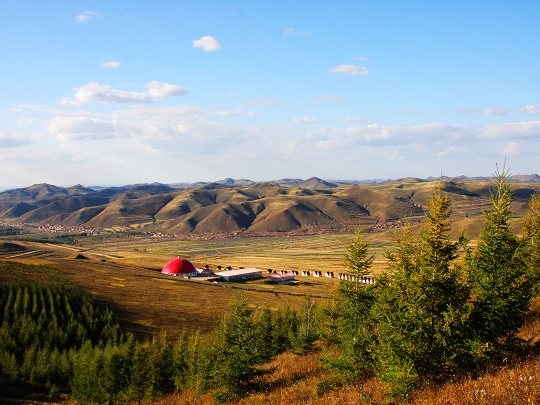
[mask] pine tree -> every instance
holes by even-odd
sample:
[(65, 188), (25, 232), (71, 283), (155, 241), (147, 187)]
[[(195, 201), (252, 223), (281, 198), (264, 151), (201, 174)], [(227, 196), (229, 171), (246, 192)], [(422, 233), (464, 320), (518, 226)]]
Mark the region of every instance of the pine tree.
[(299, 322), (296, 311), (294, 311), (288, 304), (285, 308), (281, 308), (272, 314), (272, 341), (274, 348), (274, 353), (276, 354), (281, 353), (292, 348), (296, 339), (298, 332), (298, 328)]
[(217, 332), (216, 341), (217, 345), (214, 375), (214, 379), (222, 388), (226, 397), (241, 397), (256, 387), (258, 379), (266, 373), (260, 367), (267, 359), (265, 352), (261, 347), (261, 340), (255, 326), (254, 309), (249, 306), (246, 296), (241, 294), (237, 296), (230, 309), (230, 315), (224, 319)]
[(308, 296), (305, 300), (304, 304), (299, 313), (299, 323), (297, 336), (294, 345), (295, 350), (300, 353), (305, 353), (311, 350), (313, 344), (320, 336), (320, 313), (319, 308), (313, 298)]
[(172, 391), (174, 387), (173, 368), (173, 347), (166, 334), (162, 333), (157, 337), (153, 338), (149, 347), (149, 373), (147, 377), (151, 382), (151, 397), (156, 398)]
[(512, 196), (508, 182), (508, 172), (503, 168), (503, 172), (495, 171), (495, 188), (491, 196), (491, 210), (486, 213), (486, 221), (475, 250), (469, 253), (468, 261), (474, 280), (474, 293), (475, 305), (473, 321), (478, 346), (486, 348), (484, 354), (491, 356), (503, 355), (504, 351), (522, 343), (517, 334), (523, 322), (523, 315), (528, 310), (533, 291), (534, 284), (530, 272), (530, 251), (526, 240), (518, 237), (510, 227)]
[(107, 399), (108, 404), (114, 405), (122, 402), (122, 399), (128, 390), (129, 384), (128, 376), (129, 372), (127, 361), (120, 347), (116, 346), (109, 346), (105, 348), (104, 355), (103, 371), (100, 376), (100, 385), (104, 394)]
[(359, 230), (356, 230), (354, 239), (349, 245), (343, 257), (343, 261), (349, 271), (350, 280), (340, 280), (338, 288), (326, 310), (327, 320), (327, 331), (326, 336), (333, 349), (338, 351), (338, 356), (325, 355), (324, 362), (331, 370), (348, 380), (354, 379), (372, 373), (373, 367), (372, 359), (374, 322), (370, 312), (374, 301), (373, 286), (361, 282), (362, 278), (368, 276), (374, 257), (368, 253), (368, 246)]
[(429, 380), (442, 380), (468, 359), (467, 352), (468, 319), (471, 309), (468, 301), (470, 294), (466, 273), (457, 260), (459, 244), (449, 239), (451, 207), (448, 195), (443, 195), (439, 184), (430, 200), (423, 227), (419, 236), (414, 236), (410, 227), (400, 236), (396, 238), (396, 250), (387, 254), (391, 273), (378, 281), (376, 303), (374, 312), (377, 316), (377, 370), (382, 379), (389, 383), (394, 395), (407, 396), (415, 386)]
[(261, 348), (261, 353), (263, 357), (267, 360), (269, 360), (279, 352), (279, 351), (275, 344), (273, 337), (273, 315), (269, 307), (265, 307), (260, 313), (256, 320), (257, 334), (260, 341), (259, 344)]
[(136, 342), (132, 336), (128, 341), (125, 346), (126, 353), (129, 364), (129, 371), (128, 378), (129, 382), (128, 397), (139, 405), (142, 405), (144, 399), (151, 396), (152, 381), (149, 377), (150, 372), (149, 349), (149, 345), (147, 342), (141, 343)]
[(534, 285), (534, 290), (537, 297), (540, 293), (540, 193), (536, 193), (531, 196), (531, 199), (528, 211), (523, 221), (524, 235), (525, 239), (528, 243), (530, 258), (530, 265), (529, 274)]
[(73, 365), (73, 369), (70, 384), (71, 391), (74, 398), (81, 403), (86, 404), (104, 403), (106, 399), (105, 394), (102, 388), (102, 379), (104, 363), (103, 350), (92, 347), (92, 342), (88, 339), (79, 350), (70, 352), (70, 358)]
[(187, 339), (177, 342), (174, 351), (175, 363), (178, 371), (175, 376), (174, 382), (176, 389), (181, 390), (190, 389), (196, 392), (203, 392), (210, 388), (213, 382), (211, 377), (215, 377), (216, 359), (221, 346), (221, 343), (215, 333), (209, 336), (202, 336), (199, 330)]

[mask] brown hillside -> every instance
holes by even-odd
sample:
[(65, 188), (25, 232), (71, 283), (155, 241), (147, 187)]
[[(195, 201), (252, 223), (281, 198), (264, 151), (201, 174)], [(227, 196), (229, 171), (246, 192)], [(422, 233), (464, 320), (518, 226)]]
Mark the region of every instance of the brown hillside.
[(6, 218), (16, 218), (22, 216), (27, 213), (37, 208), (35, 205), (27, 204), (29, 203), (20, 202), (7, 209), (3, 214)]
[(298, 184), (297, 186), (302, 188), (321, 189), (330, 188), (334, 188), (338, 187), (337, 184), (328, 182), (316, 177), (313, 177), (309, 179)]
[(385, 195), (381, 192), (377, 192), (355, 186), (343, 190), (335, 194), (343, 198), (351, 201), (366, 210), (369, 216), (377, 218), (383, 221), (395, 220), (405, 217), (412, 217), (424, 215), (422, 208), (418, 205), (405, 199), (401, 199), (395, 198)]
[(78, 226), (87, 224), (90, 220), (101, 213), (105, 208), (105, 206), (99, 206), (93, 207), (83, 208), (73, 213), (67, 214), (60, 214), (56, 216), (50, 218), (50, 223), (63, 225), (64, 226)]
[[(83, 225), (90, 228), (118, 228), (167, 233), (192, 233), (254, 231), (254, 232), (287, 231), (310, 228), (343, 228), (371, 226), (379, 222), (396, 221), (405, 218), (422, 218), (424, 209), (437, 184), (441, 184), (443, 189), (451, 198), (454, 210), (453, 219), (467, 219), (481, 216), (489, 203), (490, 191), (493, 185), (490, 181), (458, 179), (429, 181), (410, 178), (379, 183), (328, 183), (316, 177), (303, 181), (293, 179), (289, 181), (271, 182), (252, 183), (248, 181), (237, 182), (226, 179), (221, 182), (211, 183), (180, 189), (157, 183), (128, 186), (94, 190), (80, 186), (65, 188), (42, 184), (0, 193), (0, 221), (12, 223), (27, 223), (72, 226)], [(532, 195), (540, 189), (540, 183), (511, 183), (516, 216), (522, 216)]]
[(46, 205), (27, 212), (20, 217), (21, 222), (48, 223), (57, 223), (63, 220), (68, 214), (79, 210), (83, 208), (92, 207), (107, 204), (108, 200), (103, 198), (95, 197), (68, 197), (58, 200), (56, 200)]
[(188, 233), (193, 232), (197, 233), (214, 232), (223, 232), (224, 228), (231, 232), (239, 231), (248, 228), (255, 215), (248, 209), (241, 204), (215, 204), (215, 205), (203, 207), (179, 218), (173, 221), (177, 224), (170, 226), (167, 224), (163, 227), (172, 233)]
[(256, 232), (263, 232), (264, 230), (279, 231), (289, 231), (295, 229), (322, 226), (331, 226), (335, 221), (333, 218), (325, 214), (315, 206), (306, 198), (299, 199), (288, 196), (284, 196), (266, 199), (265, 210), (258, 215), (252, 226), (249, 230)]

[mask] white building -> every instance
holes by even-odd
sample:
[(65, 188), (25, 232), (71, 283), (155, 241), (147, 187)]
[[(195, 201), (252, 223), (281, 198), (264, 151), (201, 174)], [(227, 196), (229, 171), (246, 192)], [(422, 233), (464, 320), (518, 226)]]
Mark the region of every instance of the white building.
[(262, 278), (262, 270), (255, 268), (243, 268), (245, 269), (230, 270), (214, 273), (226, 281), (242, 281), (246, 280)]

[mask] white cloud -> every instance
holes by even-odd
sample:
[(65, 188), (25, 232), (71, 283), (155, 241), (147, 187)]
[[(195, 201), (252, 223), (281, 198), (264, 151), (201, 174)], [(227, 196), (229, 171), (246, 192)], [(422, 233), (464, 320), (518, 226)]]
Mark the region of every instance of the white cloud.
[[(251, 119), (250, 107), (235, 105), (208, 106), (166, 105), (146, 103), (135, 103), (96, 109), (50, 108), (21, 107), (25, 116), (34, 110), (42, 123), (43, 115), (53, 117), (43, 124), (48, 131), (41, 139), (32, 138), (29, 146), (20, 149), (20, 154), (57, 156), (58, 173), (63, 174), (69, 171), (74, 182), (83, 181), (89, 170), (94, 170), (92, 183), (98, 183), (109, 179), (105, 170), (101, 170), (97, 165), (109, 165), (109, 172), (114, 172), (116, 182), (123, 181), (129, 174), (131, 181), (179, 181), (172, 178), (171, 168), (177, 167), (179, 159), (188, 159), (192, 171), (184, 176), (192, 176), (189, 181), (206, 180), (198, 169), (214, 170), (218, 179), (224, 167), (231, 171), (229, 177), (251, 175), (268, 179), (263, 168), (274, 167), (278, 171), (271, 176), (299, 176), (297, 170), (301, 169), (308, 177), (321, 167), (329, 169), (323, 175), (341, 177), (348, 173), (358, 173), (369, 178), (405, 175), (427, 176), (467, 167), (466, 162), (490, 164), (508, 155), (532, 168), (539, 152), (540, 121), (515, 122), (485, 126), (460, 126), (437, 123), (409, 126), (393, 126), (370, 122), (359, 116), (350, 116), (325, 128), (316, 125), (316, 113), (312, 116), (292, 113), (290, 121), (279, 124), (265, 124), (266, 119)], [(147, 85), (146, 93), (151, 93), (156, 97), (174, 94), (176, 88), (158, 85)], [(20, 144), (25, 138), (0, 133), (0, 146), (6, 147)], [(15, 156), (19, 150), (13, 148), (4, 150), (0, 148), (0, 166), (4, 155)], [(393, 159), (399, 159), (399, 166), (384, 172)], [(284, 156), (288, 157), (292, 164), (281, 163)], [(420, 168), (426, 173), (419, 175), (412, 171)], [(42, 162), (43, 170), (54, 170)], [(338, 168), (331, 163), (342, 162)], [(367, 174), (365, 167), (374, 170)], [(86, 165), (83, 173), (82, 160)]]
[[(381, 139), (385, 140), (391, 137), (391, 132), (390, 128), (389, 128), (375, 124), (367, 125), (367, 131), (364, 131), (364, 135), (365, 139), (369, 141)], [(351, 128), (354, 132), (357, 128)]]
[(309, 36), (310, 34), (310, 33), (305, 31), (301, 32), (299, 32), (292, 28), (288, 28), (283, 30), (283, 34), (289, 36)]
[(93, 11), (83, 11), (82, 13), (78, 14), (75, 18), (76, 22), (81, 23), (85, 23), (92, 18), (101, 17), (101, 15)]
[(485, 116), (505, 116), (509, 115), (509, 111), (505, 109), (484, 109), (482, 113)]
[(62, 105), (67, 105), (78, 106), (92, 102), (103, 103), (143, 103), (152, 102), (162, 98), (177, 97), (187, 94), (187, 90), (183, 87), (176, 85), (154, 81), (152, 81), (146, 84), (147, 92), (137, 92), (113, 89), (110, 85), (106, 85), (95, 82), (91, 82), (78, 88), (74, 88), (75, 94), (74, 98), (64, 98), (61, 102)]
[(154, 100), (164, 98), (178, 97), (187, 94), (187, 90), (183, 87), (178, 85), (166, 83), (155, 81), (151, 81), (145, 86), (148, 90), (147, 94), (148, 94), (151, 100)]
[(294, 117), (294, 122), (297, 123), (316, 123), (317, 121), (315, 117), (296, 117), (295, 119)]
[(223, 117), (240, 116), (242, 115), (242, 111), (240, 110), (223, 110), (221, 111), (217, 111), (213, 114), (215, 115)]
[(246, 113), (248, 117), (256, 117), (260, 115), (260, 114), (253, 111), (249, 111)]
[(451, 146), (447, 147), (443, 150), (437, 153), (436, 154), (437, 157), (442, 157), (440, 158), (447, 157), (458, 154), (461, 152), (463, 152), (462, 149), (459, 148), (454, 146)]
[(114, 124), (110, 121), (96, 118), (78, 117), (71, 117), (62, 116), (56, 117), (45, 123), (45, 124), (50, 133), (55, 134), (57, 139), (61, 141), (76, 140), (88, 140), (109, 139), (114, 138), (117, 134)]
[(16, 147), (29, 144), (31, 139), (26, 138), (14, 133), (4, 132), (0, 131), (0, 148), (7, 148)]
[(23, 126), (26, 125), (31, 125), (39, 122), (39, 120), (37, 118), (33, 117), (25, 117), (17, 121), (17, 125)]
[(337, 148), (350, 148), (351, 144), (370, 146), (390, 146), (407, 145), (436, 153), (446, 150), (451, 147), (468, 144), (472, 150), (476, 150), (479, 154), (487, 151), (485, 139), (490, 139), (489, 147), (502, 149), (513, 142), (540, 139), (540, 120), (532, 122), (520, 122), (500, 124), (485, 126), (456, 126), (440, 123), (435, 123), (404, 127), (395, 127), (376, 124), (372, 124), (365, 126), (356, 126), (333, 130), (322, 128), (317, 135), (310, 134), (311, 139), (323, 140), (327, 145), (333, 145)]
[(205, 52), (209, 52), (221, 50), (223, 48), (220, 42), (215, 39), (214, 37), (210, 36), (203, 36), (203, 37), (197, 40), (192, 40), (193, 47), (198, 48), (198, 47), (202, 48)]
[(480, 127), (478, 130), (480, 139), (506, 139), (521, 138), (540, 139), (540, 121), (530, 121), (526, 122), (519, 122), (505, 123)]
[(364, 56), (357, 56), (359, 57), (355, 57), (354, 60), (363, 61), (368, 61), (368, 57)]
[(331, 73), (358, 76), (366, 76), (370, 73), (369, 69), (352, 64), (344, 64), (331, 68)]
[(506, 144), (503, 150), (503, 153), (506, 155), (514, 155), (518, 154), (519, 150), (518, 145), (516, 142), (508, 142), (510, 143)]
[(520, 111), (525, 112), (530, 115), (533, 115), (540, 114), (540, 107), (532, 105), (527, 105), (520, 108)]
[(100, 63), (100, 67), (114, 69), (119, 68), (121, 65), (121, 63), (117, 61), (103, 61)]

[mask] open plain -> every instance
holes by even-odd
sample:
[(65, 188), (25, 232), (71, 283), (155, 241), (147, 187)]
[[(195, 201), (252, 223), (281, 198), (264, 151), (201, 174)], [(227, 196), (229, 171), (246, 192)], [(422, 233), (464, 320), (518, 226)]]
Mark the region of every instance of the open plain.
[[(0, 259), (32, 264), (48, 264), (58, 267), (70, 280), (95, 296), (97, 300), (113, 309), (122, 325), (141, 337), (148, 337), (165, 330), (173, 339), (179, 332), (210, 332), (222, 318), (235, 294), (240, 291), (245, 291), (250, 301), (261, 308), (267, 306), (273, 309), (288, 305), (295, 307), (302, 306), (307, 296), (322, 302), (337, 283), (336, 279), (297, 276), (298, 285), (279, 285), (266, 283), (264, 279), (245, 282), (220, 282), (216, 285), (204, 278), (183, 279), (162, 274), (161, 269), (171, 259), (178, 256), (187, 258), (200, 268), (208, 264), (212, 270), (217, 270), (217, 266), (238, 268), (251, 266), (263, 269), (265, 273), (268, 268), (279, 270), (315, 270), (340, 272), (345, 271), (341, 258), (346, 245), (351, 240), (351, 234), (326, 234), (309, 237), (233, 238), (206, 240), (194, 240), (154, 239), (134, 237), (112, 238), (96, 242), (89, 238), (79, 239), (77, 246), (37, 242), (9, 241), (10, 249), (3, 249)], [(382, 249), (376, 248), (377, 256), (381, 255)], [(8, 279), (10, 275), (0, 275), (4, 279)]]

